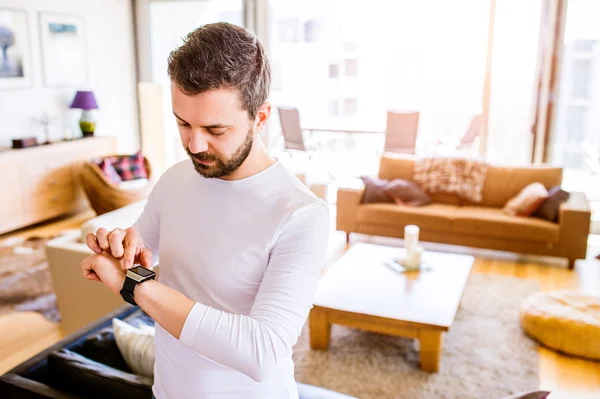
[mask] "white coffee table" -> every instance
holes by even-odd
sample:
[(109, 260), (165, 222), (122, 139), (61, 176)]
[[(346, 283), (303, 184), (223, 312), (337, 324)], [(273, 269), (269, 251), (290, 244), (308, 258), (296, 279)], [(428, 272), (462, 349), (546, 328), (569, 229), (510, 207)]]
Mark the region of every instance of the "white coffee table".
[(423, 370), (434, 372), (438, 370), (442, 344), (443, 333), (450, 329), (459, 306), (473, 263), (473, 257), (456, 254), (425, 252), (422, 258), (431, 270), (400, 273), (387, 267), (384, 263), (404, 254), (404, 250), (400, 248), (361, 243), (352, 246), (329, 270), (320, 280), (309, 319), (311, 345), (313, 349), (327, 350), (329, 344), (331, 324), (339, 324), (375, 332), (420, 339), (420, 365)]

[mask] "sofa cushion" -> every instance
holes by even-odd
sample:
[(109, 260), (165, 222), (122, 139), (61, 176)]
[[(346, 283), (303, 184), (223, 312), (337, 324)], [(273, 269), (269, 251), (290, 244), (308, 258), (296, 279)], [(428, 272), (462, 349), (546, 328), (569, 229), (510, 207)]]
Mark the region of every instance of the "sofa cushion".
[(455, 205), (439, 204), (431, 204), (420, 207), (416, 207), (404, 205), (388, 204), (366, 204), (358, 207), (357, 222), (361, 224), (378, 224), (404, 226), (411, 224), (418, 225), (421, 229), (437, 231), (452, 231), (452, 219), (460, 207)]
[(431, 194), (438, 193), (443, 193), (454, 194), (463, 199), (475, 202), (480, 203), (482, 199), (482, 189), (486, 179), (486, 173), (488, 168), (488, 164), (477, 159), (452, 157), (431, 156), (429, 157), (420, 158), (415, 161), (414, 175), (413, 179), (426, 191)]
[(500, 238), (519, 239), (528, 241), (545, 242), (557, 242), (559, 239), (559, 225), (543, 220), (534, 218), (517, 216), (511, 216), (504, 213), (502, 209), (498, 208), (470, 206), (463, 206), (458, 209), (453, 222), (453, 231), (460, 233), (475, 234), (483, 234)]
[[(534, 166), (512, 167), (490, 165), (487, 170), (486, 177), (482, 192), (482, 202), (477, 205), (499, 207), (504, 206), (509, 199), (517, 195), (527, 185), (534, 182), (540, 182), (548, 189), (562, 183), (562, 167)], [(414, 181), (415, 157), (411, 155), (385, 153), (380, 160), (379, 178), (391, 180), (398, 178)], [(436, 194), (430, 194), (434, 203), (475, 205), (467, 200), (460, 200), (456, 196), (446, 195), (440, 196)]]
[(567, 191), (562, 190), (560, 186), (555, 186), (548, 191), (548, 196), (537, 210), (533, 214), (532, 216), (547, 220), (551, 222), (557, 222), (560, 205), (565, 202), (569, 199), (570, 195)]
[(154, 363), (155, 359), (154, 344), (154, 336), (155, 334), (154, 327), (141, 328), (135, 327), (121, 320), (115, 318), (113, 321), (113, 328), (115, 340), (120, 351), (130, 369), (136, 374), (148, 377), (154, 377)]
[(429, 196), (425, 191), (414, 182), (402, 179), (393, 179), (384, 189), (386, 194), (393, 199), (395, 203), (413, 206), (421, 206), (429, 204), (432, 202)]
[(146, 178), (140, 178), (138, 179), (123, 181), (117, 185), (119, 188), (125, 190), (130, 190), (134, 191), (143, 189), (144, 188), (149, 184), (149, 180)]
[(67, 349), (62, 349), (51, 353), (48, 357), (48, 369), (51, 386), (66, 392), (90, 398), (141, 398), (146, 399), (151, 396), (152, 379), (121, 371), (89, 359)]
[[(414, 171), (415, 167), (414, 156), (405, 154), (385, 154), (380, 161), (379, 178), (388, 180), (401, 179), (414, 182)], [(426, 193), (430, 196), (433, 203), (456, 205), (460, 205), (464, 201), (454, 194), (440, 193)]]
[(149, 175), (144, 158), (140, 150), (138, 152), (132, 155), (121, 155), (109, 157), (110, 162), (112, 163), (115, 169), (123, 181), (145, 178), (147, 179)]
[(388, 154), (381, 156), (379, 171), (379, 176), (381, 179), (390, 180), (396, 179), (413, 180), (414, 174), (414, 156), (403, 154)]
[(363, 181), (364, 185), (364, 189), (362, 198), (360, 202), (364, 204), (369, 203), (392, 203), (393, 199), (385, 193), (385, 189), (390, 181), (384, 179), (380, 179), (376, 177), (366, 176), (361, 176), (361, 180)]
[(535, 182), (528, 185), (516, 196), (509, 200), (502, 210), (509, 215), (528, 216), (533, 214), (540, 206), (548, 196), (548, 190), (540, 183)]
[(120, 176), (110, 161), (110, 160), (105, 158), (101, 160), (98, 164), (98, 165), (102, 171), (105, 176), (111, 183), (116, 184), (122, 183), (122, 180)]
[(114, 333), (112, 328), (105, 328), (93, 334), (90, 334), (85, 340), (81, 349), (76, 352), (94, 361), (98, 362), (125, 372), (131, 372), (115, 341)]
[(487, 171), (486, 180), (483, 189), (483, 201), (479, 205), (497, 207), (502, 207), (512, 198), (519, 194), (523, 188), (532, 183), (537, 182), (541, 183), (547, 189), (561, 184), (562, 178), (562, 168), (543, 166), (534, 166), (512, 167), (490, 166)]
[[(113, 328), (111, 323), (111, 325), (94, 332), (85, 337), (82, 344), (77, 349), (69, 348), (91, 360), (107, 365), (126, 372), (131, 372), (131, 371), (119, 349), (115, 337)], [(139, 328), (154, 327), (154, 321), (142, 310), (139, 308), (124, 318), (123, 321), (132, 326)]]

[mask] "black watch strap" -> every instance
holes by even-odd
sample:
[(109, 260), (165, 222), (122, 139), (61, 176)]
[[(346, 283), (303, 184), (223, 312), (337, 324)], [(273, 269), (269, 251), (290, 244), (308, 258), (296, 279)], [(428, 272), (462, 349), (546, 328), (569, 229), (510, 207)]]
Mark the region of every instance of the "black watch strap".
[(124, 300), (131, 304), (135, 306), (137, 306), (137, 304), (134, 299), (134, 294), (133, 296), (135, 286), (139, 283), (133, 279), (129, 277), (126, 277), (124, 283), (122, 290), (120, 292)]

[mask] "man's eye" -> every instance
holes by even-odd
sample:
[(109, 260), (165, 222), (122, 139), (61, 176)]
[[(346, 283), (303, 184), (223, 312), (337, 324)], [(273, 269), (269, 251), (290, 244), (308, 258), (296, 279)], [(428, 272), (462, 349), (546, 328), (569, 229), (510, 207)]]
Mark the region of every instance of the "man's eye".
[(226, 129), (210, 129), (209, 132), (214, 135), (221, 135), (225, 133), (226, 131)]
[(186, 123), (179, 123), (178, 121), (178, 125), (186, 128), (190, 127), (190, 125)]

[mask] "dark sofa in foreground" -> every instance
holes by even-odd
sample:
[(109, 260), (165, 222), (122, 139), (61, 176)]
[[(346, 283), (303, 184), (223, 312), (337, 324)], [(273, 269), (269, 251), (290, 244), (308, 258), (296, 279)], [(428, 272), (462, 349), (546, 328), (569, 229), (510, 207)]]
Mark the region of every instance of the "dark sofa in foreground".
[[(0, 377), (0, 398), (20, 399), (54, 398), (60, 399), (77, 398), (148, 399), (152, 396), (150, 379), (132, 374), (127, 366), (116, 345), (112, 331), (112, 318), (116, 317), (134, 325), (154, 323), (140, 308), (126, 305), (97, 322), (71, 335), (32, 358), (19, 365)], [(298, 383), (300, 399), (353, 399), (348, 396), (314, 386)]]

